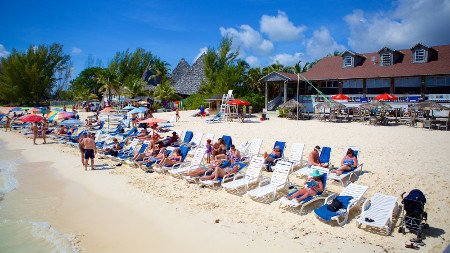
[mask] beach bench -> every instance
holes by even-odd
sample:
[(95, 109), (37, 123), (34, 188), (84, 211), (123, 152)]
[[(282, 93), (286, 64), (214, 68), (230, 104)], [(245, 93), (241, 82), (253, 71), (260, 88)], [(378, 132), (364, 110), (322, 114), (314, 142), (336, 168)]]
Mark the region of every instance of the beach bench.
[(387, 235), (391, 235), (390, 234), (394, 225), (393, 220), (393, 216), (397, 215), (399, 210), (397, 201), (397, 197), (386, 195), (380, 193), (376, 193), (370, 200), (365, 201), (362, 207), (362, 212), (357, 221), (357, 226), (365, 225), (369, 227), (373, 227), (385, 230)]

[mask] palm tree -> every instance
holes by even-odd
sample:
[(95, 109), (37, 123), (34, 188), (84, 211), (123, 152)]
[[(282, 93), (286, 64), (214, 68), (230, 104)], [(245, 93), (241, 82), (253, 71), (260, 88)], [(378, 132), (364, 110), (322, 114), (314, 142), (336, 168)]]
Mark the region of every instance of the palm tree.
[(263, 92), (263, 87), (261, 82), (260, 81), (260, 80), (263, 76), (261, 68), (258, 67), (254, 68), (250, 68), (245, 78), (245, 83), (251, 87), (254, 91)]
[(154, 96), (163, 101), (166, 100), (178, 99), (178, 95), (175, 92), (174, 88), (171, 85), (170, 87), (171, 80), (169, 79), (163, 79), (161, 83), (157, 85), (154, 92)]
[(115, 72), (108, 68), (105, 68), (100, 74), (97, 79), (97, 82), (101, 84), (100, 90), (107, 93), (108, 95), (108, 102), (110, 103), (112, 99), (112, 93), (110, 92), (114, 91), (117, 93), (121, 92), (120, 91), (120, 83), (118, 80), (118, 76)]
[(146, 93), (145, 89), (146, 83), (140, 79), (138, 78), (136, 78), (126, 82), (124, 89), (125, 89), (125, 93), (132, 98), (134, 98), (140, 96), (146, 95)]
[(149, 79), (154, 79), (155, 81), (155, 83), (162, 83), (164, 79), (165, 79), (168, 77), (169, 67), (171, 65), (164, 61), (158, 58), (157, 58), (151, 62), (149, 67), (153, 74), (153, 75), (150, 76)]

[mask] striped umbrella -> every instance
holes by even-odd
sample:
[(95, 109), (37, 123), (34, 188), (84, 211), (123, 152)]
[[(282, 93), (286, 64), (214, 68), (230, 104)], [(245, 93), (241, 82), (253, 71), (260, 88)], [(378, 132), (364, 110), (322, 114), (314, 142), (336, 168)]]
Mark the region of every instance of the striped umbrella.
[(26, 115), (19, 118), (23, 121), (21, 122), (39, 122), (43, 120), (43, 117), (39, 115), (33, 114), (29, 114), (31, 115)]
[(48, 120), (51, 122), (57, 120), (67, 119), (72, 117), (73, 115), (73, 113), (65, 112), (50, 112), (48, 116)]

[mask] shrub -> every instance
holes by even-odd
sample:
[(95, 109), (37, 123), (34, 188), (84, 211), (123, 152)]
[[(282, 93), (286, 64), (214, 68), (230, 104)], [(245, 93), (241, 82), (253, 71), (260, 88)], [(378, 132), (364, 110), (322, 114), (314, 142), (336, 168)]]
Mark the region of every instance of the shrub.
[(199, 109), (200, 107), (204, 102), (204, 100), (210, 97), (211, 97), (211, 95), (203, 94), (194, 94), (190, 96), (183, 100), (183, 104), (186, 109), (192, 110)]
[(264, 95), (257, 93), (252, 92), (250, 93), (249, 93), (243, 97), (241, 98), (251, 103), (252, 108), (252, 112), (261, 112), (265, 105), (265, 99)]

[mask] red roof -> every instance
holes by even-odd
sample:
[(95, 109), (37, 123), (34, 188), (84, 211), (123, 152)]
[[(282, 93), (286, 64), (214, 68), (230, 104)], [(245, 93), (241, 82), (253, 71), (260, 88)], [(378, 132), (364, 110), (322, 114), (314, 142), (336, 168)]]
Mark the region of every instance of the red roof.
[[(437, 51), (437, 59), (426, 63), (412, 63), (412, 51), (409, 49), (398, 50), (405, 55), (404, 56), (402, 61), (396, 63), (391, 66), (379, 66), (379, 55), (377, 52), (362, 54), (366, 58), (362, 64), (356, 67), (342, 68), (342, 57), (340, 56), (327, 57), (322, 59), (309, 70), (301, 75), (310, 80), (352, 79), (359, 78), (401, 77), (425, 75), (435, 75), (450, 74), (450, 45), (431, 47)], [(375, 55), (377, 62), (375, 65), (371, 60)], [(281, 74), (285, 75), (288, 73), (283, 73)], [(297, 79), (295, 77), (290, 79)]]

